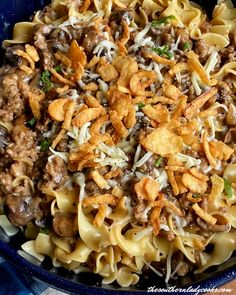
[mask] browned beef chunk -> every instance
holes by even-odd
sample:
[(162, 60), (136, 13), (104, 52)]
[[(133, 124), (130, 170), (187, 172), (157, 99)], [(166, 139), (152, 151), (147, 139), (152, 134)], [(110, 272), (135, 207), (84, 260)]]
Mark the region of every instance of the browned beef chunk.
[(64, 184), (68, 177), (67, 168), (65, 163), (60, 157), (56, 156), (55, 156), (52, 160), (48, 162), (45, 169), (44, 180), (44, 185), (53, 189), (57, 189), (61, 188), (63, 184)]
[(0, 125), (0, 149), (3, 148), (4, 148), (8, 145), (9, 141), (9, 137), (7, 129)]
[(57, 212), (53, 220), (53, 229), (56, 234), (62, 237), (71, 237), (76, 235), (77, 231), (77, 215), (72, 213), (67, 213)]
[(18, 65), (18, 61), (19, 57), (16, 54), (12, 53), (16, 50), (24, 50), (24, 46), (22, 45), (12, 45), (14, 46), (10, 46), (6, 48), (5, 59), (6, 63), (8, 63), (13, 66), (17, 66)]
[(40, 205), (41, 198), (37, 197), (38, 196), (26, 195), (28, 196), (21, 195), (15, 196), (17, 195), (10, 194), (6, 196), (4, 208), (7, 216), (10, 221), (15, 225), (19, 226), (23, 226), (25, 225), (37, 217), (41, 217), (42, 213), (39, 205)]

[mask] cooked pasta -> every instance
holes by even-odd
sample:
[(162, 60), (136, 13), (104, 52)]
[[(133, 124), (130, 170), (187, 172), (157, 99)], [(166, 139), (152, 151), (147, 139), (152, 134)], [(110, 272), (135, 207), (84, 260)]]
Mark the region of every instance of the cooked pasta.
[(17, 232), (17, 226), (23, 227), (27, 240), (21, 249), (42, 262), (46, 255), (51, 258), (54, 266), (61, 266), (77, 273), (81, 271), (91, 271), (101, 276), (103, 284), (117, 283), (124, 287), (136, 284), (148, 268), (167, 282), (177, 276), (183, 276), (190, 272), (201, 273), (211, 266), (219, 265), (229, 259), (236, 247), (236, 108), (235, 104), (236, 82), (236, 10), (230, 1), (221, 1), (216, 5), (211, 20), (200, 6), (187, 0), (85, 0), (81, 1), (65, 0), (53, 0), (51, 4), (35, 14), (31, 22), (16, 23), (12, 40), (3, 41), (6, 52), (6, 63), (1, 69), (0, 141), (1, 161), (0, 181), (1, 197), (1, 209), (0, 224), (9, 237)]

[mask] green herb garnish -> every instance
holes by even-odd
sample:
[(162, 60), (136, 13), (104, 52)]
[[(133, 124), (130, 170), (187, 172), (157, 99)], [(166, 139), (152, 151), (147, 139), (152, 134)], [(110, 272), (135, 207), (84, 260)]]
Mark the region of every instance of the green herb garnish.
[(51, 89), (52, 85), (50, 78), (51, 78), (51, 73), (48, 71), (44, 71), (41, 76), (40, 82), (41, 81), (43, 87), (43, 91), (46, 92), (47, 92)]
[(163, 24), (165, 25), (169, 23), (170, 23), (171, 20), (176, 20), (176, 17), (173, 15), (169, 15), (171, 16), (164, 17), (160, 19), (152, 21), (152, 27), (158, 27)]
[(44, 152), (45, 151), (50, 147), (51, 143), (51, 141), (49, 140), (43, 139), (40, 144), (40, 151)]
[(224, 177), (224, 189), (228, 197), (228, 198), (232, 198), (233, 194), (231, 183), (226, 179)]
[(190, 43), (189, 42), (185, 42), (184, 44), (183, 42), (183, 50), (187, 50), (190, 49)]
[(200, 196), (200, 193), (194, 193), (192, 196), (192, 197), (198, 199), (196, 198), (200, 198), (201, 194)]
[(145, 104), (141, 102), (137, 104), (138, 108), (141, 109), (145, 106)]
[(170, 59), (171, 57), (172, 59), (173, 55), (169, 50), (167, 45), (165, 45), (161, 47), (156, 48), (158, 47), (153, 47), (151, 48), (152, 50), (153, 51), (159, 55), (162, 56), (164, 56)]
[(36, 123), (37, 122), (36, 118), (33, 117), (33, 118), (27, 121), (26, 124), (27, 127), (33, 127)]
[(159, 157), (155, 163), (155, 167), (158, 167), (162, 165), (163, 163), (163, 159), (164, 161), (163, 157)]
[(54, 68), (54, 69), (56, 72), (60, 72), (62, 69), (63, 68), (59, 65)]
[(45, 228), (40, 228), (40, 233), (47, 234), (48, 236), (49, 232), (49, 230), (46, 226)]

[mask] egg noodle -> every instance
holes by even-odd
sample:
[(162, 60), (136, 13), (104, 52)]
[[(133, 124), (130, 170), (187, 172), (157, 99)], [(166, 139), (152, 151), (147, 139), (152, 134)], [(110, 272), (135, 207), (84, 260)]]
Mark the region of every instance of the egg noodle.
[[(1, 202), (4, 208), (0, 215), (1, 226), (8, 235), (16, 234), (16, 225), (23, 230), (28, 241), (21, 246), (24, 251), (41, 261), (47, 256), (51, 257), (54, 266), (60, 266), (75, 272), (90, 271), (102, 276), (102, 285), (116, 282), (124, 288), (136, 284), (143, 273), (149, 269), (167, 281), (190, 272), (198, 274), (229, 259), (236, 248), (236, 155), (235, 151), (236, 115), (235, 97), (236, 87), (236, 10), (230, 1), (218, 1), (210, 20), (199, 5), (187, 0), (54, 0), (51, 4), (34, 15), (31, 22), (23, 22), (15, 24), (13, 40), (5, 40), (6, 58), (10, 55), (16, 62), (3, 76), (2, 88), (4, 95), (0, 110), (0, 124), (8, 135), (8, 144), (1, 146), (2, 154), (0, 185), (2, 192)], [(17, 94), (12, 93), (12, 84), (19, 88), (21, 111), (15, 101)], [(12, 79), (8, 88), (6, 79)]]

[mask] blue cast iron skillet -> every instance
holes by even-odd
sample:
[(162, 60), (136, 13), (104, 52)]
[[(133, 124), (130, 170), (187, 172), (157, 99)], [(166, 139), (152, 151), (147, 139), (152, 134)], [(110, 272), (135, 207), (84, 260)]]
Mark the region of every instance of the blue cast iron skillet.
[[(0, 229), (0, 255), (6, 259), (16, 267), (22, 273), (27, 277), (32, 277), (49, 285), (58, 289), (75, 294), (90, 295), (139, 295), (147, 294), (149, 287), (168, 289), (163, 279), (150, 272), (142, 276), (139, 282), (136, 286), (127, 288), (122, 288), (116, 284), (109, 286), (101, 286), (101, 278), (94, 274), (90, 273), (85, 273), (75, 274), (64, 269), (58, 268), (53, 268), (49, 259), (47, 259), (39, 266), (25, 259), (16, 252), (24, 241), (23, 236), (19, 233), (9, 240)], [(176, 286), (176, 288), (187, 289), (188, 293), (183, 293), (183, 291), (171, 292), (167, 293), (177, 295), (184, 294), (196, 294), (196, 291), (190, 291), (190, 288), (203, 289), (218, 287), (236, 278), (236, 255), (234, 254), (228, 261), (221, 265), (216, 267), (212, 267), (202, 274), (196, 275), (191, 274), (177, 280), (170, 282), (170, 286)], [(0, 43), (5, 39), (11, 38), (13, 26), (16, 22), (28, 20), (31, 15), (36, 11), (43, 8), (50, 0), (0, 0)], [(194, 0), (205, 8), (208, 15), (210, 16), (216, 1), (211, 0)], [(3, 49), (0, 54), (0, 61), (3, 61), (4, 54)], [(158, 294), (168, 294), (160, 291)], [(236, 1), (234, 0), (234, 6)]]

